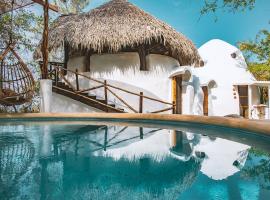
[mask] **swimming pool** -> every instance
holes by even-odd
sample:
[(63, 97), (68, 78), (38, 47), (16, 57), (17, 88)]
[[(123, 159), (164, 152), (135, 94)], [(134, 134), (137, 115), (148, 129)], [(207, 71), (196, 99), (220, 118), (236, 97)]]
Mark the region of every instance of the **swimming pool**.
[(119, 121), (109, 122), (102, 121), (56, 122), (43, 122), (8, 121), (0, 123), (0, 199), (189, 199), (270, 199), (270, 137), (236, 129), (198, 124), (179, 123), (173, 126), (167, 126), (163, 124), (157, 124), (153, 121), (140, 125), (132, 123)]

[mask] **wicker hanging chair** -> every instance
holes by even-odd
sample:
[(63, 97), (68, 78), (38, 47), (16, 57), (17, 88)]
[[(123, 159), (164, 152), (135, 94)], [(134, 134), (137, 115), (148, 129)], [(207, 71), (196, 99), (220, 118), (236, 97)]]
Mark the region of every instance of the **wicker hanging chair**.
[(31, 101), (33, 97), (34, 93), (34, 88), (35, 82), (32, 74), (20, 57), (15, 51), (13, 45), (9, 45), (3, 52), (0, 56), (0, 104), (6, 106), (10, 106), (21, 105)]

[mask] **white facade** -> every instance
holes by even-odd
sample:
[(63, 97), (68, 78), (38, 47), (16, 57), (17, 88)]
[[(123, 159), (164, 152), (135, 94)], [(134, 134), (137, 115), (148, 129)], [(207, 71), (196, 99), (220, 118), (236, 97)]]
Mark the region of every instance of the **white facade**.
[(72, 99), (59, 94), (53, 93), (52, 97), (52, 101), (53, 103), (51, 107), (51, 112), (54, 113), (101, 113), (103, 112), (99, 110), (79, 102)]
[[(161, 55), (152, 55), (147, 56), (147, 71), (141, 71), (138, 53), (124, 53), (112, 54), (92, 55), (90, 58), (90, 72), (85, 72), (85, 56), (73, 57), (69, 58), (68, 69), (74, 71), (77, 69), (82, 73), (91, 77), (102, 81), (106, 79), (109, 84), (137, 93), (142, 92), (147, 96), (168, 102), (172, 102), (172, 77), (179, 74), (183, 74), (182, 93), (182, 114), (204, 115), (204, 109), (203, 103), (205, 98), (202, 86), (208, 87), (208, 115), (213, 116), (224, 116), (233, 114), (240, 115), (240, 111), (238, 89), (237, 85), (249, 85), (249, 118), (255, 118), (252, 113), (254, 111), (253, 106), (259, 104), (260, 96), (258, 87), (252, 84), (256, 81), (253, 75), (247, 71), (247, 65), (243, 56), (239, 49), (221, 40), (216, 39), (208, 42), (198, 49), (202, 58), (205, 63), (204, 67), (195, 68), (190, 66), (180, 67), (178, 61), (173, 58)], [(116, 93), (137, 110), (139, 106), (139, 97), (127, 93), (112, 89)], [(156, 111), (166, 108), (166, 105), (145, 99), (143, 105), (143, 113)], [(79, 78), (80, 89), (84, 89), (100, 85), (99, 84), (82, 77)], [(70, 112), (97, 112), (89, 107), (85, 110), (83, 104), (75, 106), (73, 101), (72, 108), (69, 109)], [(109, 94), (109, 101), (118, 107), (123, 108), (128, 112), (131, 111), (126, 107), (113, 95)], [(103, 88), (90, 92), (101, 99), (104, 93)], [(59, 95), (54, 97), (56, 102), (68, 102), (62, 104), (62, 106), (71, 104)], [(75, 76), (68, 74), (68, 80), (75, 84)], [(60, 110), (56, 107), (52, 109), (56, 111)]]
[(52, 100), (52, 80), (48, 79), (41, 79), (40, 82), (40, 112), (44, 113), (48, 113), (51, 112)]
[[(84, 72), (84, 64), (85, 56), (70, 58), (68, 64), (68, 69), (74, 71), (78, 68), (78, 72), (82, 72), (86, 75), (99, 80), (106, 80), (109, 84), (137, 93), (143, 92), (145, 96), (147, 96), (168, 102), (172, 102), (171, 85), (171, 80), (169, 77), (171, 73), (177, 69), (181, 69), (178, 61), (173, 58), (161, 55), (152, 55), (147, 56), (147, 71), (140, 71), (140, 63), (138, 53), (121, 53), (117, 54), (112, 54), (92, 55), (90, 62), (91, 63), (90, 72)], [(144, 98), (143, 108), (144, 113), (160, 110), (169, 107), (164, 104), (145, 99)], [(118, 90), (112, 89), (118, 95), (130, 104), (134, 108), (138, 111), (139, 103), (139, 99), (138, 97)], [(80, 80), (80, 88), (83, 89), (93, 87), (100, 84), (81, 77)], [(118, 107), (122, 107), (127, 111), (129, 111), (119, 100), (109, 93), (109, 101), (116, 104)], [(105, 92), (103, 88), (89, 92), (101, 98)], [(69, 74), (68, 79), (75, 85), (75, 77)]]
[[(216, 39), (208, 42), (199, 48), (199, 52), (206, 65), (201, 68), (193, 68), (193, 84), (195, 91), (195, 100), (197, 99), (194, 105), (194, 114), (203, 114), (201, 109), (203, 102), (202, 93), (200, 85), (207, 85), (206, 83), (210, 83), (214, 81), (215, 84), (208, 85), (209, 94), (208, 98), (209, 102), (208, 106), (209, 110), (209, 115), (218, 116), (223, 116), (233, 114), (240, 115), (239, 97), (237, 85), (248, 85), (249, 89), (248, 101), (249, 113), (249, 118), (252, 118), (251, 114), (254, 111), (253, 106), (260, 104), (260, 96), (258, 87), (252, 84), (256, 82), (256, 80), (252, 74), (247, 70), (247, 65), (241, 51), (235, 47), (221, 40)], [(232, 56), (233, 53), (235, 57)]]

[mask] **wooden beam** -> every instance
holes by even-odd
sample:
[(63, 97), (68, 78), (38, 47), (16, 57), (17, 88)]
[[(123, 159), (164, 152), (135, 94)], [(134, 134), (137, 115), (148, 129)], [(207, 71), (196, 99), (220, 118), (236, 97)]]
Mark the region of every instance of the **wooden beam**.
[(270, 119), (270, 83), (268, 86), (268, 119)]
[(8, 46), (0, 56), (0, 61), (2, 61), (6, 55), (7, 55), (10, 50), (10, 46)]
[[(65, 40), (64, 45), (64, 69), (65, 69), (67, 69), (69, 58), (70, 49), (68, 44)], [(67, 71), (65, 70), (64, 73), (66, 76), (67, 72)]]
[[(49, 4), (49, 9), (55, 11), (55, 12), (59, 12), (59, 10), (57, 6), (52, 4)], [(47, 5), (46, 4), (46, 0), (45, 1), (41, 0), (31, 0), (34, 2), (43, 6)]]
[(42, 71), (41, 75), (42, 79), (47, 79), (48, 77), (48, 53), (48, 30), (49, 12), (49, 5), (48, 0), (45, 0), (44, 7), (43, 6), (44, 14), (44, 24), (43, 35), (42, 48), (42, 52), (43, 62)]
[(182, 96), (182, 74), (181, 76), (177, 76), (175, 77), (176, 83), (176, 114), (182, 114), (182, 101), (183, 103)]
[(140, 61), (140, 69), (141, 71), (145, 71), (149, 70), (147, 68), (146, 56), (146, 52), (144, 48), (145, 47), (140, 47), (138, 50), (139, 57)]
[(89, 52), (88, 51), (85, 55), (85, 70), (86, 72), (90, 72), (91, 68), (91, 53)]

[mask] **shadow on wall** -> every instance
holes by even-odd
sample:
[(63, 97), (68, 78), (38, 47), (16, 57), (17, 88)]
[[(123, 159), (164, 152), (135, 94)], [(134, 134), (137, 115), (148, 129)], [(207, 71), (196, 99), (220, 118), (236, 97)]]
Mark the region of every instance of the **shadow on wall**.
[(148, 71), (140, 71), (140, 64), (139, 57), (137, 53), (121, 53), (117, 54), (91, 55), (91, 71), (93, 75), (102, 77), (111, 75), (113, 72), (113, 75), (116, 71), (123, 75), (133, 75), (139, 73), (156, 75), (160, 76), (162, 72), (163, 73), (167, 74), (171, 73), (172, 68), (180, 67), (178, 61), (172, 58), (167, 56), (151, 54), (146, 57)]
[[(169, 102), (171, 101), (171, 83), (169, 76), (179, 65), (178, 61), (170, 57), (159, 55), (151, 55), (147, 56), (148, 70), (144, 71), (140, 70), (139, 57), (137, 53), (123, 53), (119, 54), (92, 55), (90, 63), (91, 63), (90, 72), (84, 72), (84, 74), (102, 81), (106, 79), (109, 84), (137, 93), (142, 92), (146, 95), (155, 98)], [(139, 97), (112, 89), (115, 92), (126, 101), (130, 103), (136, 109), (138, 109), (139, 103)], [(153, 101), (145, 100), (144, 103), (144, 107), (148, 109), (143, 112), (151, 112), (167, 108), (167, 107), (159, 103), (153, 103)], [(80, 80), (80, 89), (85, 89), (101, 85), (99, 84), (81, 77)], [(98, 96), (100, 98), (104, 97), (104, 89), (102, 89), (91, 91), (91, 94)], [(120, 101), (111, 95), (109, 95), (109, 100), (113, 103), (120, 104)], [(83, 60), (76, 58), (76, 62), (74, 60), (69, 63), (69, 67), (71, 64), (80, 66), (81, 63), (76, 63), (77, 62), (83, 62)], [(75, 76), (68, 74), (68, 78), (75, 86)]]
[(199, 77), (195, 76), (193, 76), (193, 80), (194, 92), (195, 92), (194, 97), (195, 95), (194, 99), (193, 110), (193, 114), (198, 115), (203, 115), (203, 107), (204, 95), (203, 90), (202, 90), (200, 81)]
[(92, 113), (103, 112), (101, 111), (96, 109), (88, 106), (79, 102), (67, 97), (53, 93), (53, 97), (52, 102), (53, 102), (51, 111), (54, 113), (63, 113), (61, 112), (68, 113), (83, 112)]

